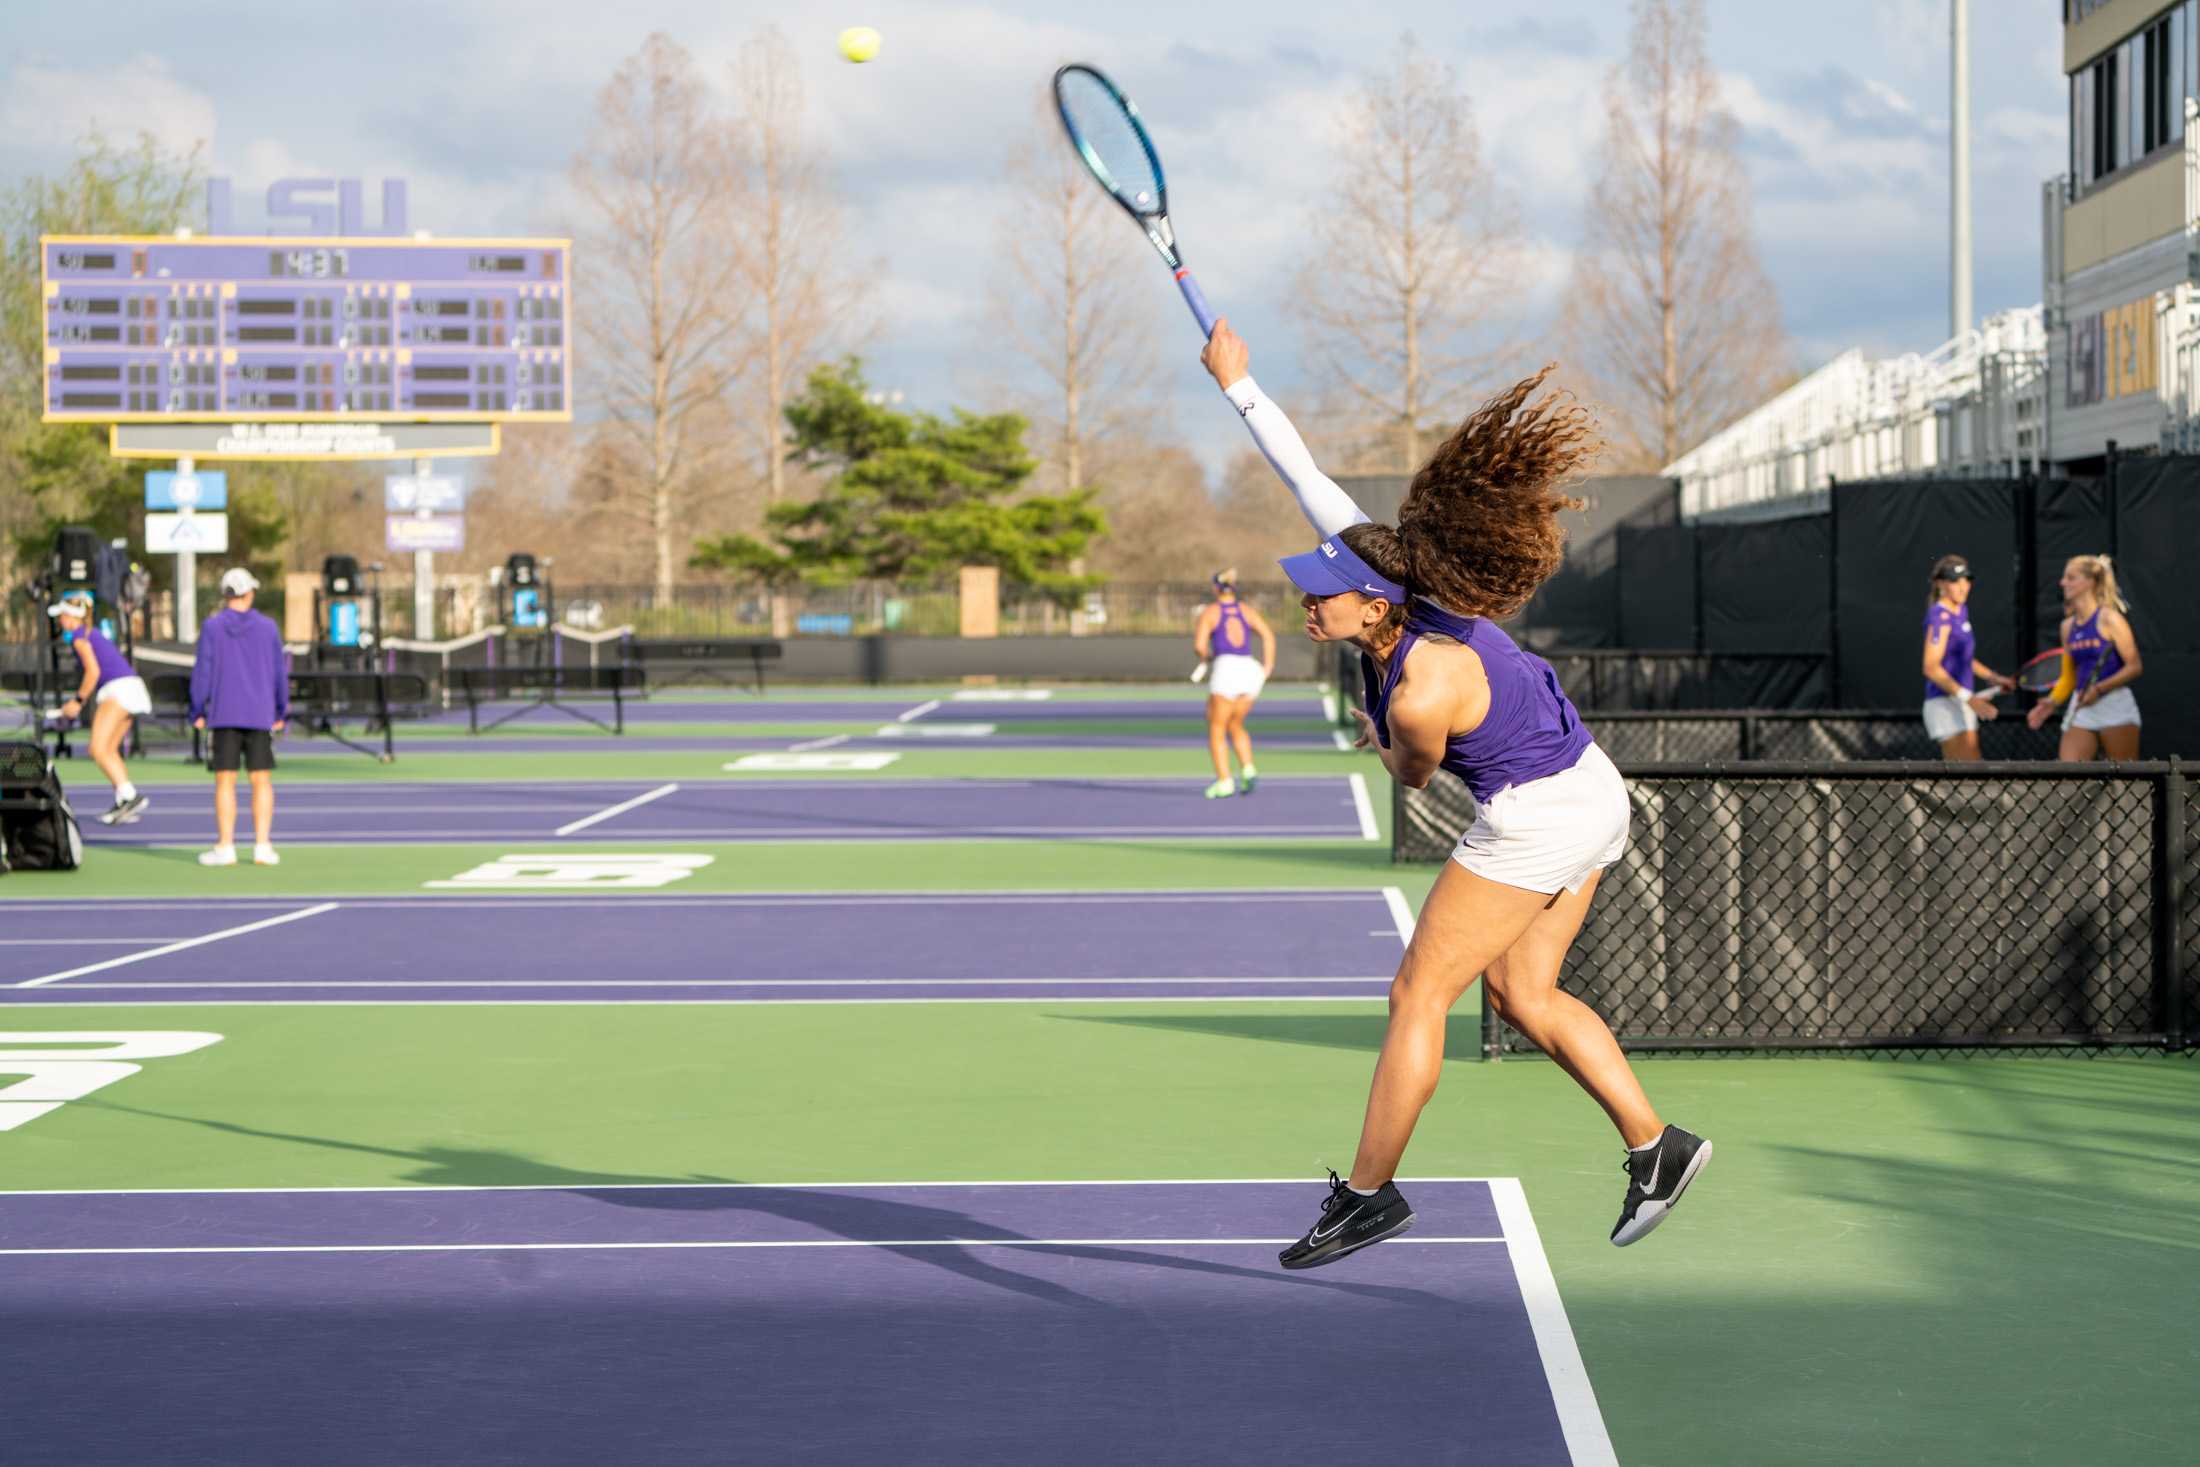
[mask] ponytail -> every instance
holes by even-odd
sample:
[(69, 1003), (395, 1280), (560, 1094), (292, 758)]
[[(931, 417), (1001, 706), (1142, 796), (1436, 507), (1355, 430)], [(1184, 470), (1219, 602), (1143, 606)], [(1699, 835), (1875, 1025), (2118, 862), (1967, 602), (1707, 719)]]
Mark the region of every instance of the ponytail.
[(2121, 612), (2127, 612), (2130, 608), (2119, 592), (2111, 557), (2105, 553), (2092, 555), (2081, 554), (2072, 558), (2072, 563), (2093, 582), (2097, 602), (2102, 606), (2111, 607)]

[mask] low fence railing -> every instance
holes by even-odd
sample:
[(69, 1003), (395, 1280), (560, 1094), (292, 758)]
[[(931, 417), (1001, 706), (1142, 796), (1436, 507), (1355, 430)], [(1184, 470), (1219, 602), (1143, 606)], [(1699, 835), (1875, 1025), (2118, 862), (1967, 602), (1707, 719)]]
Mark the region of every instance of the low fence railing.
[[(1624, 764), (1634, 814), (1629, 851), (1605, 876), (1560, 981), (1597, 1010), (1629, 1050), (2061, 1047), (2190, 1049), (2200, 1030), (2200, 791), (2182, 762), (2111, 764), (1792, 763)], [(1443, 861), (1473, 817), (1472, 797), (1448, 774), (1425, 790), (1396, 792), (1393, 853), (1399, 861)], [(1492, 1057), (1529, 1046), (1487, 1011), (1483, 1044)]]

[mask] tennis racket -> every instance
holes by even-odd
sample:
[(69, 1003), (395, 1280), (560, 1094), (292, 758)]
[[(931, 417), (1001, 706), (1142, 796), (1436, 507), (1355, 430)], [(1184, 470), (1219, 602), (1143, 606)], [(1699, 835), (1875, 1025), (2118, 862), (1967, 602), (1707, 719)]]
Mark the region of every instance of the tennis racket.
[(2056, 647), (2029, 659), (2013, 675), (2019, 691), (2045, 694), (2052, 690), (2060, 680), (2065, 653), (2063, 648)]
[(1189, 676), (1189, 680), (1195, 684), (1203, 682), (1207, 676), (1210, 669), (1210, 662), (1205, 659), (1201, 659)]
[(1216, 318), (1182, 259), (1167, 211), (1166, 183), (1161, 161), (1134, 104), (1107, 76), (1087, 64), (1070, 64), (1056, 71), (1052, 87), (1067, 137), (1098, 182), (1139, 225), (1171, 271), (1204, 336), (1212, 334)]

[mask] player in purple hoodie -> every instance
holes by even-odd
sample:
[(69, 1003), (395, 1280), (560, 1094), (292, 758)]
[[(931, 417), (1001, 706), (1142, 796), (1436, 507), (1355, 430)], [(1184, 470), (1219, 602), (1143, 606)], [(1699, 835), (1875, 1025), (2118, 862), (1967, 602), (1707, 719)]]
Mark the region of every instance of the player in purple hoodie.
[(216, 776), (217, 845), (197, 858), (203, 866), (235, 865), (236, 781), (240, 765), (249, 772), (255, 837), (254, 864), (277, 865), (280, 859), (270, 840), (273, 814), (273, 735), (284, 728), (289, 710), (287, 657), (275, 622), (252, 608), (258, 581), (244, 567), (234, 567), (220, 578), (225, 607), (202, 624), (190, 686), (190, 713), (194, 728), (212, 731), (211, 766)]

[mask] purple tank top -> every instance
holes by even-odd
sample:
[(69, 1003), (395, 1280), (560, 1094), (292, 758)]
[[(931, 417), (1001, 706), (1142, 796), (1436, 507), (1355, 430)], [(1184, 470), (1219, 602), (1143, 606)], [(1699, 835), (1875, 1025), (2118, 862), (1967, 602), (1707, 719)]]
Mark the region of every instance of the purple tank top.
[[(1975, 640), (1967, 609), (1950, 609), (1936, 603), (1926, 610), (1925, 629), (1929, 640), (1937, 628), (1945, 626), (1948, 630), (1941, 666), (1963, 689), (1970, 690), (1974, 685)], [(1927, 680), (1925, 684), (1925, 698), (1947, 696), (1939, 686)]]
[(97, 689), (117, 680), (137, 676), (136, 672), (107, 636), (95, 628), (86, 626), (68, 635), (65, 640), (72, 643), (80, 638), (86, 640), (92, 648), (99, 678), (94, 690), (96, 696)]
[(2091, 617), (2072, 626), (2067, 645), (2076, 679), (2076, 688), (2082, 690), (2098, 684), (2122, 670), (2121, 658), (2112, 641), (2102, 633), (2099, 626), (2101, 611), (2098, 607)]
[(1236, 602), (1218, 603), (1219, 619), (1211, 638), (1211, 649), (1214, 655), (1250, 655), (1251, 637), (1242, 607)]
[(1474, 731), (1448, 739), (1440, 767), (1460, 777), (1478, 801), (1487, 801), (1502, 790), (1572, 768), (1593, 741), (1548, 662), (1519, 648), (1503, 631), (1485, 619), (1463, 617), (1416, 599), (1412, 604), (1402, 638), (1380, 674), (1372, 658), (1364, 655), (1362, 667), (1368, 706), (1378, 739), (1388, 748), (1387, 707), (1409, 652), (1423, 634), (1434, 632), (1470, 647), (1480, 657), (1490, 688), (1490, 708)]

